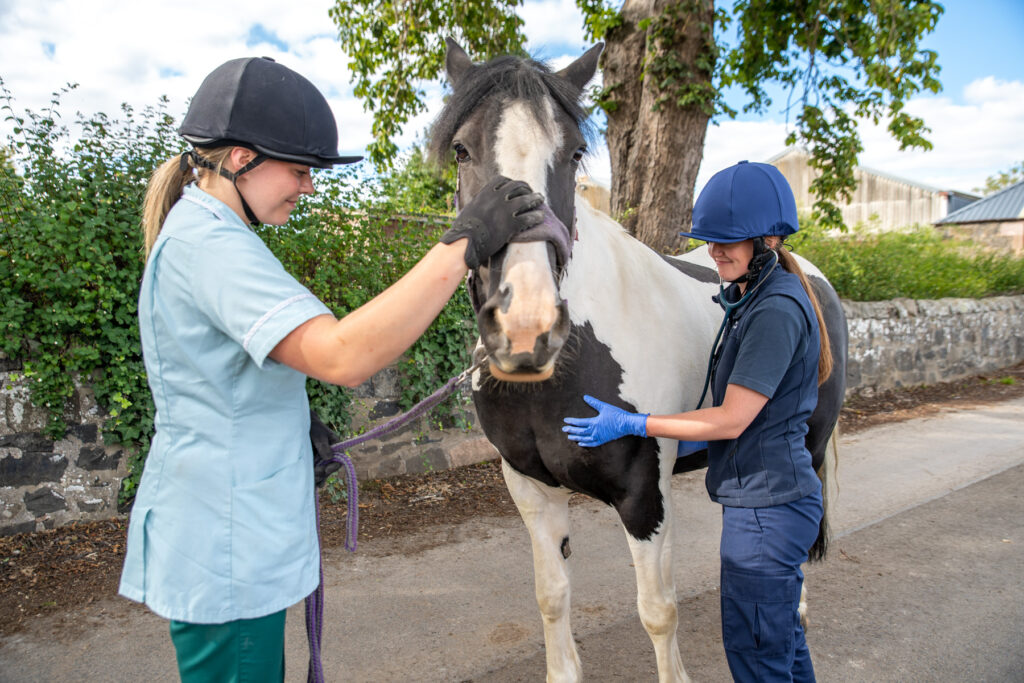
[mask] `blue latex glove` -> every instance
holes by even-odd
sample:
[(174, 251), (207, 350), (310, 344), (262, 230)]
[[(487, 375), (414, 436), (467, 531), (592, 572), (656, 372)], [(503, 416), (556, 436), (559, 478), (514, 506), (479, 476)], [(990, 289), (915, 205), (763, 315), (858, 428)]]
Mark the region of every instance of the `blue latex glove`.
[(678, 442), (677, 455), (676, 457), (683, 457), (704, 449), (708, 447), (708, 441), (681, 441)]
[(585, 394), (584, 401), (599, 412), (597, 416), (589, 418), (565, 417), (563, 431), (567, 433), (569, 439), (587, 447), (594, 447), (628, 435), (647, 437), (646, 426), (648, 414), (631, 413)]

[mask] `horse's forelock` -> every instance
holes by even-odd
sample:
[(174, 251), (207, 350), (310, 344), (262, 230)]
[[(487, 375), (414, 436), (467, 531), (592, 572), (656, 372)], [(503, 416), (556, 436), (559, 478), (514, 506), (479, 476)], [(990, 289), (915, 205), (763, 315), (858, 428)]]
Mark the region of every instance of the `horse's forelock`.
[(457, 131), (485, 99), (495, 96), (526, 102), (540, 122), (548, 122), (543, 103), (548, 96), (568, 115), (588, 141), (592, 138), (594, 132), (586, 110), (580, 103), (581, 92), (565, 78), (555, 73), (545, 64), (536, 60), (511, 56), (503, 56), (475, 66), (466, 72), (455, 86), (452, 95), (432, 126), (430, 150), (432, 158), (442, 165), (446, 163), (445, 156)]

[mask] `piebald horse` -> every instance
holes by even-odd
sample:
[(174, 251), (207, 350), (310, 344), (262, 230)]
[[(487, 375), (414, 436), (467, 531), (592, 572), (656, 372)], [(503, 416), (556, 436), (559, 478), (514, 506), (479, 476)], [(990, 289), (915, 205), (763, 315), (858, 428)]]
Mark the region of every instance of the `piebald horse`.
[[(670, 481), (673, 472), (706, 466), (706, 451), (678, 461), (675, 440), (627, 437), (588, 450), (568, 441), (561, 429), (563, 416), (593, 414), (581, 397), (587, 393), (632, 411), (666, 414), (695, 409), (703, 385), (709, 353), (724, 312), (710, 297), (718, 292), (719, 278), (704, 248), (677, 258), (663, 257), (629, 235), (620, 225), (575, 194), (575, 177), (587, 145), (587, 113), (579, 102), (583, 89), (594, 74), (602, 45), (598, 45), (556, 73), (540, 62), (510, 56), (475, 65), (459, 46), (449, 39), (445, 68), (454, 91), (431, 131), (432, 152), (438, 156), (453, 153), (458, 166), (457, 205), (467, 203), (495, 172), (527, 183), (546, 197), (549, 217), (470, 275), (468, 283), (480, 334), (476, 352), (488, 361), (473, 377), (473, 397), (483, 431), (501, 454), (504, 478), (531, 536), (537, 600), (542, 614), (549, 681), (579, 681), (583, 672), (570, 627), (569, 523), (568, 502), (572, 492), (581, 492), (612, 506), (619, 514), (634, 561), (639, 615), (655, 649), (660, 681), (687, 681), (676, 638), (678, 616), (672, 572)], [(817, 268), (800, 260), (819, 296), (836, 360), (831, 378), (821, 387), (807, 442), (820, 474), (824, 472), (825, 452), (843, 400), (846, 353), (846, 325), (837, 295)], [(824, 551), (825, 521), (811, 556)]]

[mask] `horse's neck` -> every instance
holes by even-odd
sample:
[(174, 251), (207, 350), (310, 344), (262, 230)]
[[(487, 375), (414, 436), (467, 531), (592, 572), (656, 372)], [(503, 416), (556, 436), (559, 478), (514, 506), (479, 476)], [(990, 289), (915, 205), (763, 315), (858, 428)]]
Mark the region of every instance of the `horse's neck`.
[[(644, 315), (647, 310), (681, 306), (694, 300), (699, 307), (706, 298), (706, 285), (682, 276), (656, 252), (627, 233), (621, 225), (605, 214), (592, 208), (586, 200), (576, 196), (577, 237), (571, 260), (560, 289), (572, 308), (582, 316), (596, 310), (615, 310), (618, 322), (633, 314)], [(709, 265), (698, 259), (700, 265)]]
[(605, 215), (594, 210), (583, 200), (577, 200), (579, 238), (559, 291), (568, 302), (571, 321), (577, 326), (590, 325), (597, 340), (606, 346), (623, 371), (620, 396), (647, 412), (673, 412), (692, 407), (698, 397), (687, 392), (699, 392), (710, 347), (722, 311), (709, 299), (715, 288), (681, 273), (655, 252), (626, 233), (622, 227)]

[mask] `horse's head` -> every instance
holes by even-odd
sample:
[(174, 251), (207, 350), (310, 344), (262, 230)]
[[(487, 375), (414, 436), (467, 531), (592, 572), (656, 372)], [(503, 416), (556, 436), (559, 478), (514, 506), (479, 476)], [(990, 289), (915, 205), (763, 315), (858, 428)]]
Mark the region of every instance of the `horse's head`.
[(574, 191), (577, 168), (587, 149), (587, 113), (580, 103), (581, 92), (595, 72), (602, 45), (595, 46), (563, 70), (554, 72), (540, 62), (516, 57), (500, 57), (484, 64), (474, 64), (460, 47), (449, 39), (445, 66), (454, 91), (432, 130), (432, 148), (437, 157), (452, 153), (458, 164), (457, 204), (466, 204), (495, 172), (526, 183), (545, 196), (548, 209), (544, 223), (521, 234), (487, 264), (471, 274), (470, 287), (480, 333), (494, 378), (509, 381), (543, 381), (552, 375), (557, 357), (569, 335), (568, 306), (558, 293), (558, 279), (567, 265), (574, 236)]

